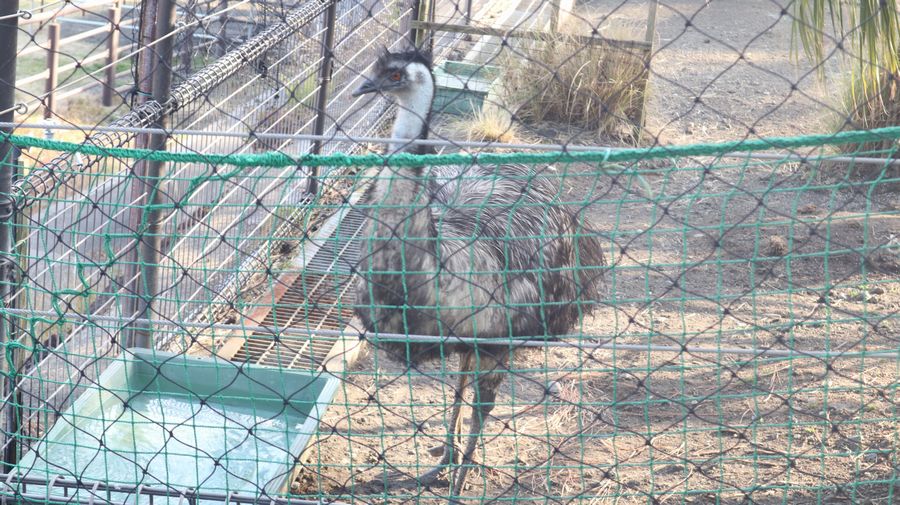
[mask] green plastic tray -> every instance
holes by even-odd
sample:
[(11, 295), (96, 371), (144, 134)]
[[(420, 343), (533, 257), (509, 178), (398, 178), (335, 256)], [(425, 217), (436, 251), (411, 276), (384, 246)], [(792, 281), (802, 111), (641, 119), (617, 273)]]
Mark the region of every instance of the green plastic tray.
[(318, 423), (336, 394), (338, 378), (309, 371), (242, 365), (219, 358), (203, 358), (129, 348), (104, 370), (97, 384), (91, 384), (60, 417), (47, 434), (22, 457), (17, 467), (20, 474), (51, 479), (56, 476), (128, 485), (165, 486), (176, 489), (197, 488), (205, 492), (277, 493), (285, 487), (297, 460), (317, 430)]

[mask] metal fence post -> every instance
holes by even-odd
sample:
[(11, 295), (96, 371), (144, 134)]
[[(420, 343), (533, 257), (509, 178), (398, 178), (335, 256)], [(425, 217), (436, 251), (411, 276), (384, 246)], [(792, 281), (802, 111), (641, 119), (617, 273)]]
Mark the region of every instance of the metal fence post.
[[(132, 210), (129, 222), (136, 234), (137, 242), (135, 254), (130, 255), (136, 260), (129, 279), (136, 279), (137, 284), (128, 307), (130, 317), (144, 320), (152, 318), (152, 307), (158, 285), (160, 216), (161, 218), (159, 186), (164, 169), (164, 161), (143, 161), (136, 166), (132, 196), (138, 196), (140, 205)], [(153, 66), (153, 100), (162, 104), (168, 101), (171, 85), (174, 37), (166, 37), (172, 30), (175, 19), (175, 4), (173, 0), (158, 0), (156, 34), (158, 43), (154, 46), (155, 62)], [(148, 322), (136, 322), (131, 324), (126, 336), (126, 347), (152, 348), (152, 332)], [(149, 148), (153, 150), (165, 150), (168, 136), (164, 133), (155, 133), (150, 136)], [(168, 115), (164, 113), (154, 124), (154, 128), (163, 129), (167, 127)]]
[(46, 82), (45, 90), (46, 94), (44, 102), (44, 119), (51, 119), (55, 109), (55, 98), (58, 75), (59, 43), (60, 39), (60, 24), (55, 22), (49, 25), (49, 49), (47, 55), (47, 62), (48, 76)]
[[(435, 9), (434, 2), (430, 0), (413, 0), (411, 15), (411, 24), (413, 27), (410, 33), (410, 39), (413, 46), (419, 48), (425, 48), (426, 34), (428, 38), (427, 49), (433, 53), (433, 30), (427, 23), (433, 26), (435, 19)], [(422, 25), (428, 26), (423, 29)]]
[(120, 17), (120, 10), (117, 6), (109, 9), (108, 14), (110, 25), (110, 29), (108, 41), (108, 49), (106, 79), (102, 100), (104, 106), (113, 106), (113, 95), (115, 91), (116, 71), (116, 62), (118, 55), (119, 39), (120, 31), (119, 27)]
[[(179, 48), (180, 56), (180, 62), (179, 73), (184, 77), (189, 76), (193, 67), (194, 47), (194, 41), (195, 27), (189, 27), (183, 32), (181, 44)], [(187, 5), (185, 5), (185, 9), (190, 12), (194, 12), (197, 8), (197, 0), (188, 0)]]
[[(6, 308), (11, 291), (11, 267), (14, 263), (12, 254), (13, 242), (11, 237), (15, 206), (11, 192), (15, 171), (15, 148), (11, 143), (0, 140), (0, 202), (2, 210), (0, 218), (0, 296), (0, 304)], [(19, 0), (0, 0), (0, 112), (0, 121), (11, 124), (15, 119), (16, 66)], [(5, 447), (4, 456), (7, 471), (16, 463), (17, 449), (13, 433), (17, 431), (18, 409), (15, 405), (15, 359), (11, 364), (7, 359), (7, 345), (14, 337), (11, 331), (12, 320), (4, 315), (0, 320), (0, 342), (3, 351), (0, 357), (0, 381), (2, 381), (2, 397), (11, 397), (12, 403), (6, 405), (1, 422), (3, 426), (4, 436), (2, 441)], [(2, 127), (2, 134), (11, 134), (14, 129), (7, 127)]]
[[(322, 63), (320, 67), (318, 80), (319, 86), (316, 103), (316, 117), (314, 125), (314, 134), (320, 136), (324, 134), (329, 92), (333, 70), (333, 57), (336, 16), (336, 8), (337, 0), (331, 0), (325, 15), (326, 25), (322, 50)], [(310, 178), (308, 188), (308, 193), (317, 194), (317, 185), (318, 167), (313, 167), (310, 173)], [(321, 154), (322, 138), (315, 138), (312, 148), (312, 154)]]
[(410, 18), (411, 24), (413, 27), (410, 31), (410, 42), (413, 47), (418, 47), (420, 37), (421, 29), (417, 27), (416, 23), (421, 21), (420, 15), (422, 4), (425, 0), (412, 0), (412, 8)]
[(220, 14), (218, 19), (219, 21), (219, 33), (215, 46), (218, 50), (217, 56), (221, 56), (227, 53), (228, 47), (228, 40), (227, 25), (229, 20), (227, 8), (228, 6), (228, 0), (220, 0)]
[[(137, 82), (135, 82), (136, 101), (135, 106), (140, 106), (148, 100), (152, 93), (152, 75), (154, 55), (157, 48), (150, 45), (156, 40), (155, 33), (157, 10), (157, 0), (145, 0), (141, 2), (140, 23), (140, 30), (138, 44), (139, 51), (137, 69)], [(138, 147), (146, 147), (146, 142), (142, 142), (142, 136), (138, 136)]]

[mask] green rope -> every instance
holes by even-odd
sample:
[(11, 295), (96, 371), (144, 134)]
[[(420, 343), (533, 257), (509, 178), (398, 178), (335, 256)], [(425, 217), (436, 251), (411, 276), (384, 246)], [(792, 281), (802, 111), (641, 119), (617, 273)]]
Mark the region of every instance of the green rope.
[(217, 154), (183, 153), (137, 149), (104, 147), (86, 143), (77, 143), (16, 135), (0, 135), (17, 147), (33, 148), (98, 156), (112, 156), (122, 159), (136, 159), (182, 163), (200, 163), (246, 167), (252, 166), (283, 167), (300, 165), (329, 167), (344, 166), (412, 166), (424, 164), (438, 166), (479, 163), (494, 164), (521, 163), (525, 164), (587, 162), (619, 162), (687, 156), (719, 156), (727, 153), (860, 143), (900, 139), (900, 125), (879, 129), (788, 137), (776, 137), (713, 143), (583, 152), (509, 153), (418, 155), (403, 153), (386, 156), (376, 154), (360, 155), (341, 154), (292, 156), (279, 152), (271, 152), (256, 154)]
[[(479, 452), (485, 469), (468, 494), (472, 503), (543, 504), (546, 500), (644, 502), (653, 497), (725, 501), (758, 494), (785, 502), (835, 496), (838, 490), (896, 493), (898, 435), (884, 428), (898, 424), (897, 273), (894, 264), (895, 195), (883, 191), (899, 180), (897, 171), (878, 166), (874, 177), (852, 178), (853, 164), (799, 170), (788, 149), (799, 149), (813, 163), (839, 153), (822, 145), (851, 144), (840, 156), (891, 156), (897, 149), (867, 148), (862, 144), (900, 138), (900, 126), (871, 131), (638, 149), (504, 154), (291, 156), (284, 153), (210, 155), (116, 148), (15, 136), (0, 137), (20, 147), (48, 149), (21, 166), (0, 159), (23, 175), (53, 176), (28, 189), (41, 195), (18, 200), (9, 232), (15, 246), (7, 255), (17, 269), (14, 305), (0, 307), (16, 339), (0, 343), (0, 379), (21, 388), (1, 413), (19, 416), (18, 430), (6, 437), (24, 442), (17, 470), (34, 478), (75, 477), (130, 486), (152, 476), (173, 489), (190, 486), (211, 492), (261, 493), (264, 484), (292, 474), (283, 468), (271, 479), (263, 470), (282, 460), (294, 467), (293, 436), (312, 433), (300, 496), (327, 501), (419, 501), (425, 488), (387, 487), (388, 472), (418, 473), (436, 459), (425, 448), (444, 438), (456, 392), (448, 359), (452, 346), (440, 349), (440, 365), (426, 369), (382, 366), (383, 352), (338, 372), (323, 366), (356, 343), (415, 342), (404, 334), (358, 335), (353, 310), (475, 311), (482, 279), (499, 279), (489, 303), (499, 308), (506, 328), (525, 311), (572, 305), (580, 317), (559, 345), (504, 364), (505, 386), (494, 401), (504, 421), (488, 420)], [(334, 170), (315, 199), (298, 195), (299, 165), (351, 167), (469, 164), (529, 163), (536, 171), (554, 162), (551, 199), (547, 204), (520, 199), (508, 205), (487, 198), (463, 199), (459, 188), (476, 183), (491, 196), (503, 181), (491, 173), (464, 174), (445, 189), (456, 193), (450, 208), (434, 205), (435, 237), (411, 233), (408, 219), (388, 231), (383, 216), (392, 209), (426, 205), (417, 198), (403, 205), (374, 198), (358, 203), (369, 180), (357, 171)], [(149, 269), (158, 271), (150, 322), (158, 348), (176, 346), (181, 354), (137, 362), (118, 348)], [(553, 207), (573, 210), (571, 266), (551, 267), (537, 248), (532, 265), (511, 265), (511, 248), (540, 246), (556, 235), (544, 219), (516, 222), (537, 205), (541, 217)], [(345, 297), (356, 272), (383, 273), (433, 283), (436, 296), (426, 304)], [(118, 162), (127, 159), (188, 163), (167, 174), (167, 197), (152, 205), (134, 197), (146, 182)], [(459, 239), (467, 270), (447, 273), (441, 256), (433, 271), (408, 266), (412, 245)], [(602, 292), (562, 300), (550, 291), (556, 271), (577, 280), (604, 273)], [(341, 394), (320, 400), (299, 377), (305, 367), (333, 382)], [(480, 268), (470, 244), (491, 239), (504, 263)], [(398, 250), (400, 265), (377, 266), (370, 256), (391, 239), (409, 245)], [(517, 302), (512, 294), (523, 275), (535, 278), (535, 297)], [(472, 219), (472, 230), (449, 236), (447, 223), (466, 212)], [(45, 159), (63, 152), (90, 155), (90, 171), (66, 157), (48, 166)], [(607, 266), (588, 264), (585, 243), (604, 249)], [(134, 245), (155, 233), (160, 254), (147, 257)], [(650, 193), (642, 174), (654, 173), (652, 201), (631, 191), (637, 183)], [(162, 209), (166, 219), (151, 231), (144, 212)], [(465, 281), (456, 296), (441, 284), (453, 275)], [(773, 161), (753, 158), (757, 149), (781, 152)], [(632, 163), (655, 158), (666, 162), (650, 170)], [(360, 221), (370, 217), (380, 232), (367, 234)], [(188, 353), (217, 358), (201, 367)], [(134, 372), (102, 375), (127, 362)], [(220, 342), (240, 347), (230, 361)], [(295, 330), (270, 334), (255, 325)], [(791, 352), (783, 357), (758, 353), (767, 349)], [(347, 328), (344, 338), (322, 330)], [(592, 305), (600, 308), (591, 319), (582, 317)], [(487, 333), (473, 321), (470, 335)], [(439, 500), (447, 490), (428, 491)], [(228, 316), (232, 324), (211, 327)], [(436, 334), (446, 337), (444, 319)]]

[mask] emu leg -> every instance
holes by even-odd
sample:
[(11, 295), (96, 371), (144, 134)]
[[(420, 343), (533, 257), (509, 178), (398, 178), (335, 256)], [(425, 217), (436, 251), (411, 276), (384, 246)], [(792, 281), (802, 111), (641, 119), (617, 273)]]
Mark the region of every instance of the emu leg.
[(454, 459), (458, 459), (457, 443), (462, 430), (462, 421), (461, 410), (464, 390), (467, 384), (467, 374), (465, 369), (469, 360), (467, 356), (460, 357), (460, 368), (459, 381), (454, 396), (454, 402), (452, 406), (450, 420), (444, 444), (441, 458), (435, 467), (421, 475), (416, 479), (420, 484), (427, 485), (434, 482), (441, 473), (448, 468), (451, 463), (455, 463)]
[(469, 437), (463, 453), (462, 462), (457, 468), (452, 481), (451, 496), (451, 503), (454, 497), (458, 497), (462, 491), (465, 483), (466, 476), (473, 461), (473, 457), (477, 442), (480, 436), (487, 417), (493, 409), (497, 390), (503, 379), (503, 374), (487, 374), (478, 378), (476, 374), (475, 382), (476, 396), (475, 401), (476, 405), (472, 410)]

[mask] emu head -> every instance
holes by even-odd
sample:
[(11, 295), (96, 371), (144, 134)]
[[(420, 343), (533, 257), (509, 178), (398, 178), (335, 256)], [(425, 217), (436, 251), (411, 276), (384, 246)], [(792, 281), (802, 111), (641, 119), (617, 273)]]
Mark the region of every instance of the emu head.
[(352, 93), (353, 96), (358, 96), (368, 93), (379, 92), (393, 95), (401, 98), (405, 98), (411, 95), (426, 94), (430, 96), (433, 92), (432, 62), (429, 54), (414, 49), (394, 53), (384, 49), (375, 64), (371, 75), (363, 84)]

